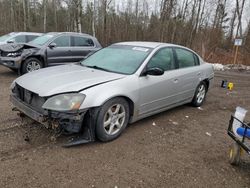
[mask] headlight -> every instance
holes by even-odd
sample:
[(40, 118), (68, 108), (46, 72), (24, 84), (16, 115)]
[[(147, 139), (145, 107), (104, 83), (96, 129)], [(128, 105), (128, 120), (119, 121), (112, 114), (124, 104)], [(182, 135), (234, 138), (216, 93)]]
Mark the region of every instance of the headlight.
[(80, 107), (85, 98), (85, 96), (84, 94), (76, 93), (72, 93), (68, 94), (63, 94), (55, 96), (50, 98), (43, 104), (42, 108), (50, 110), (61, 111), (78, 110)]
[(17, 52), (13, 52), (7, 53), (6, 57), (7, 56), (8, 57), (16, 57), (21, 56), (22, 52), (23, 51), (19, 51)]

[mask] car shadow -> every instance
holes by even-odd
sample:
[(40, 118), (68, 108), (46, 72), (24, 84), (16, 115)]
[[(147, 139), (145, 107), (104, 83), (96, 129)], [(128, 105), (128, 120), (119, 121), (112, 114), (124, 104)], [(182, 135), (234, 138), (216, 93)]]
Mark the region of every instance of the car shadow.
[(189, 104), (186, 104), (176, 107), (170, 109), (156, 114), (142, 119), (134, 123), (128, 125), (131, 126), (136, 126), (141, 124), (146, 123), (150, 121), (151, 122), (153, 120), (161, 119), (161, 117), (165, 116), (169, 116), (167, 117), (171, 118), (171, 115), (178, 114), (178, 112), (183, 111), (184, 113), (185, 109), (189, 109), (189, 108), (193, 109), (196, 107), (193, 107)]
[(1, 67), (0, 70), (0, 77), (9, 78), (15, 78), (19, 76), (18, 73), (19, 72), (16, 72), (4, 67), (5, 68)]

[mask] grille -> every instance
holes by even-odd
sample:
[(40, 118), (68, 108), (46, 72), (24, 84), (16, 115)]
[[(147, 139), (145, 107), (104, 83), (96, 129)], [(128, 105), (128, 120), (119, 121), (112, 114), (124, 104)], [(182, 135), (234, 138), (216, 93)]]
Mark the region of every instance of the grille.
[(43, 114), (44, 110), (42, 107), (46, 100), (45, 98), (41, 97), (37, 94), (25, 89), (17, 84), (13, 90), (13, 94), (14, 92), (16, 96), (27, 105), (31, 107), (33, 109)]
[(1, 51), (0, 55), (3, 57), (7, 57), (7, 56), (9, 52), (7, 52)]

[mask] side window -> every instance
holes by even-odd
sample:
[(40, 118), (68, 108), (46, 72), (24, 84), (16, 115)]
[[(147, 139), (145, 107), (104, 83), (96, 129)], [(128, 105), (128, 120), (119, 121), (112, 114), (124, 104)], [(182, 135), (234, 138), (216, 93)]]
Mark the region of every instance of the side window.
[(94, 42), (90, 39), (85, 37), (74, 36), (72, 37), (73, 39), (73, 46), (94, 46)]
[(20, 43), (25, 43), (26, 41), (26, 36), (24, 35), (19, 35), (15, 37), (14, 38), (15, 42)]
[(57, 38), (51, 43), (55, 43), (57, 47), (69, 47), (70, 45), (70, 37), (68, 36), (61, 36)]
[(191, 67), (199, 64), (199, 60), (197, 59), (196, 55), (189, 51), (184, 49), (178, 48), (176, 48), (175, 51), (176, 51), (177, 59), (179, 64), (179, 68)]
[(196, 56), (198, 55), (193, 54), (194, 56), (195, 61), (195, 65), (200, 65), (200, 62), (198, 57)]
[(33, 35), (26, 35), (27, 39), (27, 42), (29, 42), (33, 40), (39, 36)]
[(152, 57), (147, 66), (148, 68), (152, 68), (157, 67), (161, 68), (166, 71), (169, 70), (175, 69), (174, 58), (172, 48), (164, 48), (159, 51)]

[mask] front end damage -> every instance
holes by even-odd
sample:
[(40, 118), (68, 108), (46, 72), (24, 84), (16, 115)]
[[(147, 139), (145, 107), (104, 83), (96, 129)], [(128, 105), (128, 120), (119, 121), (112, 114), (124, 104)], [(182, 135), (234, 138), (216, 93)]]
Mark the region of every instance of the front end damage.
[(58, 135), (64, 134), (69, 135), (75, 135), (68, 142), (63, 145), (67, 147), (91, 142), (95, 140), (95, 135), (93, 115), (95, 110), (91, 109), (79, 110), (64, 112), (60, 112), (42, 109), (42, 105), (46, 100), (46, 98), (41, 97), (36, 94), (29, 91), (16, 84), (16, 86), (12, 89), (12, 93), (10, 96), (10, 101), (14, 106), (13, 110), (18, 111), (19, 117), (28, 117), (42, 124), (47, 128), (52, 130)]
[(13, 43), (15, 44), (9, 44), (1, 45), (0, 48), (0, 64), (2, 64), (2, 65), (12, 69), (18, 69), (21, 67), (21, 63), (28, 57), (32, 55), (34, 55), (38, 52), (40, 48), (38, 47), (27, 44), (17, 44)]

